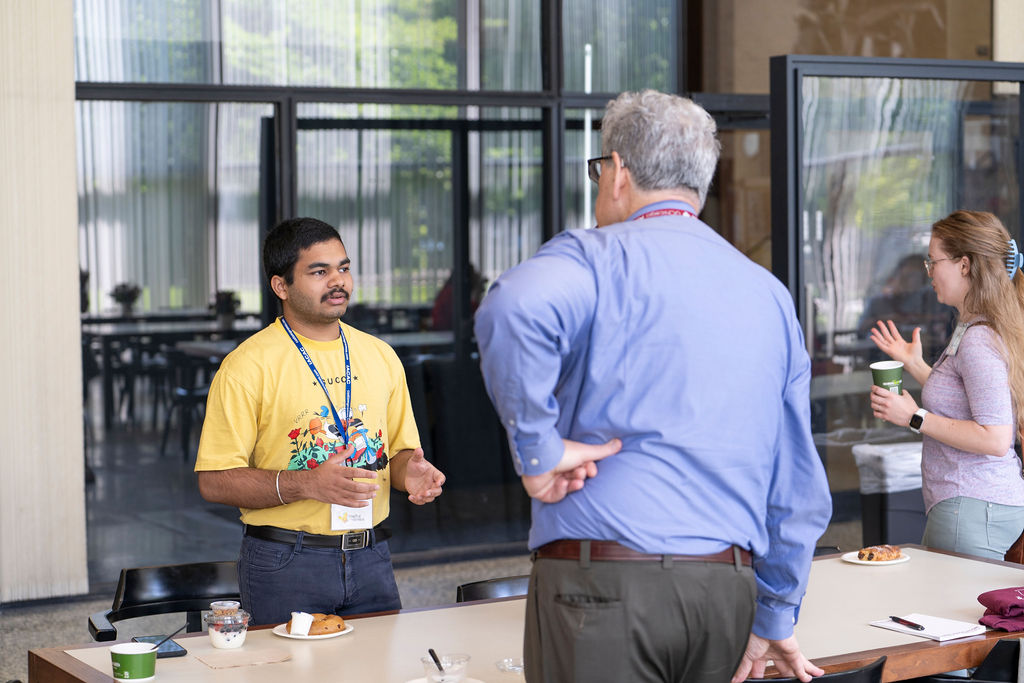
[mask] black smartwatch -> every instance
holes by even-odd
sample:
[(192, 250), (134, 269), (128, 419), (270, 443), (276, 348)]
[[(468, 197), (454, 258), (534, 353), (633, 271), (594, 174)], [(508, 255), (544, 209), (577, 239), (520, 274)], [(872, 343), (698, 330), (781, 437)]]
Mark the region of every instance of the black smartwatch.
[(909, 424), (909, 428), (915, 433), (920, 434), (920, 430), (923, 424), (924, 416), (929, 412), (926, 410), (920, 407), (910, 419)]

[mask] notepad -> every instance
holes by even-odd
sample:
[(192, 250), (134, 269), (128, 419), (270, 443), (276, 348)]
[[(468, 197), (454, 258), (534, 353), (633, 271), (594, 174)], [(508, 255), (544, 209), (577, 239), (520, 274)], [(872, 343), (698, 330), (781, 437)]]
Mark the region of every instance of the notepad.
[(883, 620), (869, 622), (870, 625), (895, 631), (908, 635), (923, 637), (938, 641), (944, 641), (984, 634), (986, 629), (982, 624), (967, 622), (914, 613), (900, 616), (905, 619), (925, 627), (922, 632), (899, 624), (887, 618)]

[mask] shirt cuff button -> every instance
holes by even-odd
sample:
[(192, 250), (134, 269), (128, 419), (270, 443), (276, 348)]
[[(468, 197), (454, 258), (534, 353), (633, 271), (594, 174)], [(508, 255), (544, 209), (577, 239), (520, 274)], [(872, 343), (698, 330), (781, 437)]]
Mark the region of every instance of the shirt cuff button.
[(540, 465), (539, 464), (539, 459), (535, 458), (533, 458), (530, 460), (530, 464), (534, 466)]
[(513, 427), (515, 427), (516, 423), (516, 421), (514, 418), (510, 418), (508, 421), (508, 426)]

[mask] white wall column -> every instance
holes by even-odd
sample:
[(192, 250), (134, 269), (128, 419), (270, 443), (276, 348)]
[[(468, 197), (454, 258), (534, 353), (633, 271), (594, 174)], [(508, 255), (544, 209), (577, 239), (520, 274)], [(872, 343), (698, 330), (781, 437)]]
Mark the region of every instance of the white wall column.
[(0, 503), (0, 603), (87, 593), (88, 589), (84, 484), (75, 128), (74, 119), (73, 0), (33, 0), (29, 2), (0, 2), (0, 300)]

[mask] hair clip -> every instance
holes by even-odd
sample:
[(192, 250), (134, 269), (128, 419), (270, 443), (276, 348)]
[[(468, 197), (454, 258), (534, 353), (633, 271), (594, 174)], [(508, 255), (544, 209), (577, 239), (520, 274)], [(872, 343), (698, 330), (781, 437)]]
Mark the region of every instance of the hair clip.
[(1012, 239), (1008, 241), (1009, 247), (1009, 252), (1005, 258), (1005, 264), (1008, 275), (1012, 280), (1016, 271), (1020, 269), (1024, 266), (1024, 255), (1019, 252), (1016, 240)]

